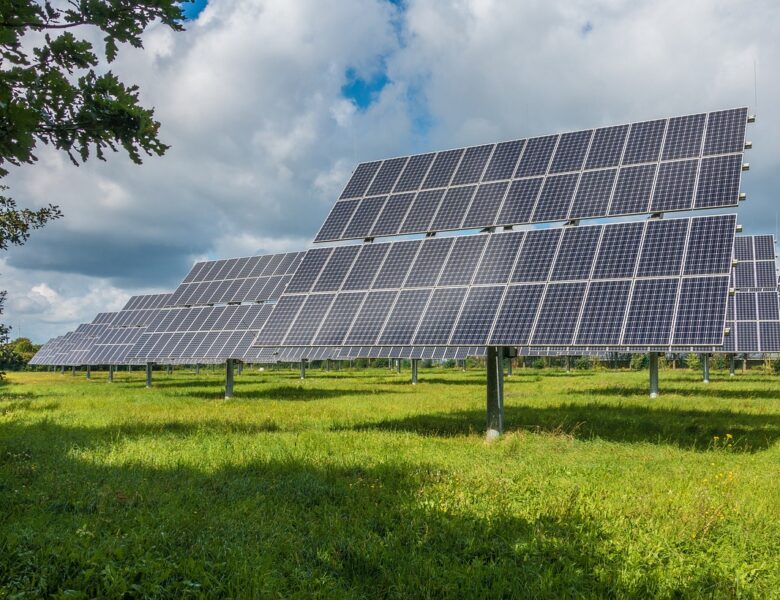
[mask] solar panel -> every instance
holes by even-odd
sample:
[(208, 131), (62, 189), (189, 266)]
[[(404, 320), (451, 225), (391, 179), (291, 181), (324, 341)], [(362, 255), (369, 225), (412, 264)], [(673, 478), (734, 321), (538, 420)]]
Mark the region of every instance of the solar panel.
[[(472, 228), (551, 222), (562, 220), (734, 206), (738, 204), (747, 111), (746, 107), (533, 138), (360, 164), (314, 240), (320, 242)], [(393, 206), (378, 228), (382, 206)], [(414, 192), (414, 197), (395, 198), (401, 192)], [(395, 179), (392, 195), (386, 198)]]
[[(720, 345), (723, 341), (727, 297), (736, 226), (734, 214), (677, 219), (653, 219), (643, 222), (542, 229), (364, 245), (346, 280), (361, 281), (360, 286), (350, 286), (350, 292), (368, 292), (358, 310), (356, 302), (335, 321), (323, 310), (308, 316), (305, 308), (286, 321), (281, 342), (276, 332), (281, 327), (273, 316), (254, 342), (257, 346), (331, 344), (335, 346), (395, 347), (439, 347), (472, 345), (549, 346), (655, 347), (664, 348)], [(326, 265), (296, 274), (278, 304), (313, 296), (309, 285), (295, 285), (297, 277), (314, 282), (328, 269)], [(328, 335), (318, 340), (311, 327), (297, 326), (311, 322), (328, 323)], [(306, 257), (300, 265), (327, 263)], [(341, 306), (339, 297), (347, 292), (343, 289), (336, 292), (334, 306)], [(363, 251), (371, 252), (370, 260), (360, 262)], [(316, 248), (308, 254), (318, 254), (330, 249)], [(368, 273), (363, 277), (355, 270), (364, 268)]]

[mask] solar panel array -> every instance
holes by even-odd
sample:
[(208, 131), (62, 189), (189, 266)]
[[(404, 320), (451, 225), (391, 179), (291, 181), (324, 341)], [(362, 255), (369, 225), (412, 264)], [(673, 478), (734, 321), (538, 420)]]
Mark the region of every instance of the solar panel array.
[(257, 356), (257, 349), (252, 348), (252, 342), (273, 309), (271, 304), (246, 304), (240, 305), (175, 308), (160, 311), (156, 318), (149, 326), (129, 352), (127, 357), (157, 363), (203, 363), (212, 361), (223, 362), (227, 359), (235, 359), (250, 362)]
[(186, 306), (269, 301), (279, 297), (295, 271), (304, 253), (294, 252), (203, 262), (197, 263), (169, 298), (166, 306)]
[(254, 341), (256, 346), (544, 346), (677, 346), (721, 344), (736, 223), (735, 215), (713, 216), (536, 230), (337, 247), (319, 247), (307, 252), (270, 318)]
[(744, 108), (727, 110), (546, 136), (363, 163), (359, 164), (317, 235), (315, 242), (361, 239), (417, 233), (502, 226), (732, 206), (738, 205), (748, 109)]
[(131, 359), (128, 354), (131, 348), (138, 342), (149, 323), (153, 321), (167, 303), (172, 294), (155, 294), (134, 296), (130, 298), (123, 309), (115, 314), (110, 327), (99, 336), (86, 358), (86, 364), (97, 365), (121, 365), (144, 364), (146, 361), (137, 358)]

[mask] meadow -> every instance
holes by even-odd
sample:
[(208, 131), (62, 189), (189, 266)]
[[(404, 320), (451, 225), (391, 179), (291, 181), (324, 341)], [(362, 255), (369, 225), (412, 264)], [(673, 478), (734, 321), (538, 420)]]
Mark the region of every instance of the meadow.
[(715, 370), (708, 386), (694, 370), (661, 370), (661, 398), (650, 400), (646, 371), (576, 371), (517, 369), (506, 382), (506, 434), (492, 444), (485, 441), (485, 372), (438, 368), (420, 369), (420, 384), (409, 385), (409, 370), (310, 371), (302, 382), (296, 370), (246, 371), (236, 378), (235, 399), (224, 400), (222, 370), (155, 372), (154, 389), (146, 390), (142, 371), (118, 373), (113, 384), (94, 371), (91, 381), (65, 373), (10, 373), (0, 388), (0, 598), (160, 597), (659, 597), (780, 597), (780, 377), (755, 369), (732, 377)]

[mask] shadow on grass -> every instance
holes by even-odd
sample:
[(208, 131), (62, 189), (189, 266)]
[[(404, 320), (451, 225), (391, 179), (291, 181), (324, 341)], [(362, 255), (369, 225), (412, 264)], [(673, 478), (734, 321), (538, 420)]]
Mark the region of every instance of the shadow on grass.
[[(0, 475), (5, 519), (0, 522), (0, 588), (10, 595), (57, 596), (68, 590), (84, 590), (94, 597), (207, 595), (215, 597), (322, 596), (378, 597), (391, 590), (396, 597), (562, 597), (650, 596), (658, 589), (663, 570), (644, 569), (626, 577), (626, 566), (603, 522), (604, 514), (591, 510), (577, 492), (552, 497), (541, 514), (526, 518), (475, 506), (446, 510), (434, 502), (451, 475), (438, 468), (387, 463), (370, 467), (312, 462), (299, 458), (252, 460), (240, 466), (224, 466), (199, 470), (177, 461), (171, 468), (156, 468), (137, 462), (103, 464), (98, 460), (78, 458), (121, 440), (114, 429), (67, 428), (48, 423), (24, 425), (0, 424)], [(707, 561), (682, 582), (664, 581), (665, 588), (680, 596), (705, 589), (717, 596), (733, 593), (733, 576)]]
[[(680, 387), (674, 384), (661, 387), (661, 395), (674, 395), (686, 397), (700, 397), (704, 396), (712, 398), (733, 399), (767, 399), (780, 400), (780, 387), (776, 390), (761, 388), (749, 388), (739, 387), (732, 389), (724, 389), (712, 386), (714, 382), (710, 384), (705, 384), (700, 381), (693, 380), (689, 382), (689, 387)], [(631, 386), (625, 385), (621, 386), (610, 386), (571, 390), (566, 393), (589, 396), (613, 396), (625, 398), (632, 397), (647, 398), (649, 386), (641, 385)]]
[[(592, 403), (588, 404), (568, 404), (549, 407), (505, 406), (505, 431), (524, 431), (570, 435), (579, 440), (599, 439), (623, 443), (651, 443), (665, 445), (674, 445), (687, 450), (703, 451), (712, 447), (714, 436), (725, 438), (726, 433), (732, 434), (734, 441), (733, 451), (742, 452), (759, 452), (770, 448), (780, 437), (780, 415), (754, 415), (730, 411), (675, 410), (636, 406), (624, 406)], [(348, 429), (412, 432), (420, 435), (449, 437), (484, 433), (486, 416), (483, 411), (455, 411), (455, 412), (413, 416), (400, 419), (391, 419), (354, 425)]]

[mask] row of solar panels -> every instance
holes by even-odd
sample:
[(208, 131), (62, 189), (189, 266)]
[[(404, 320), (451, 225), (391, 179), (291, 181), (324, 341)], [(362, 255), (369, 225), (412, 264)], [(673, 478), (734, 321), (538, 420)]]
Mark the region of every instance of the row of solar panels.
[(404, 234), (513, 225), (669, 211), (734, 206), (738, 203), (748, 109), (743, 108), (574, 132), (359, 164), (314, 241), (322, 242)]

